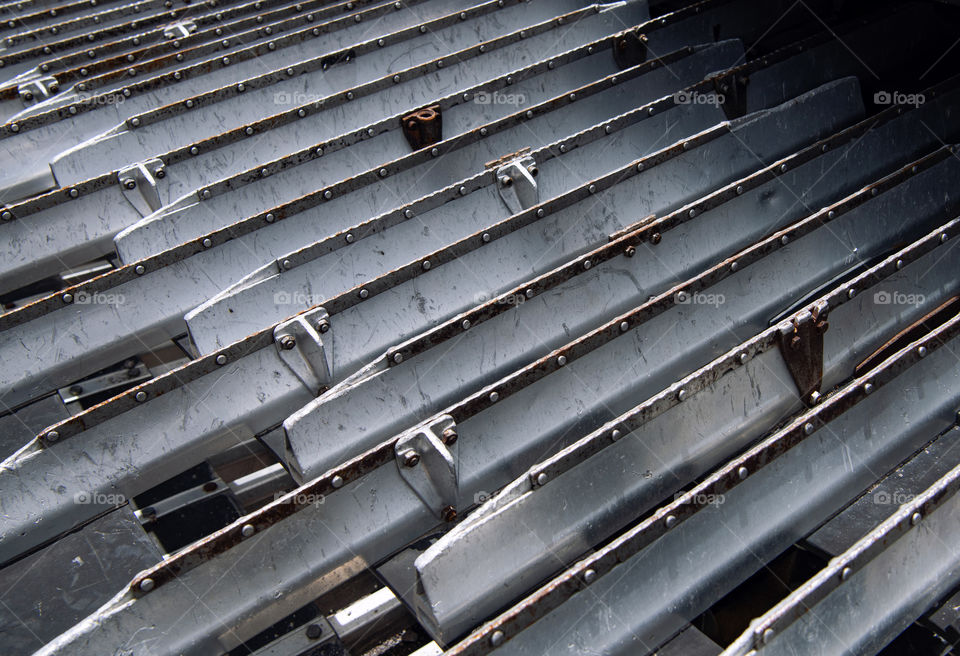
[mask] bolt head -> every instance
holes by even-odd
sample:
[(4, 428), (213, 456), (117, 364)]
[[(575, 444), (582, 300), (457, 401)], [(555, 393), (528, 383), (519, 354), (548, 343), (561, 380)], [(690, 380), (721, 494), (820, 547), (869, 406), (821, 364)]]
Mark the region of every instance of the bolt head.
[(318, 324), (318, 329), (321, 334), (327, 333), (330, 329), (330, 325), (328, 321), (324, 320)]
[(296, 344), (295, 336), (290, 335), (286, 335), (281, 338), (279, 342), (281, 349), (286, 350), (290, 350), (294, 348)]
[(412, 450), (407, 450), (403, 455), (403, 462), (406, 467), (413, 467), (417, 465), (420, 461), (420, 455), (416, 451)]
[(458, 435), (457, 431), (453, 428), (449, 428), (442, 432), (442, 439), (445, 444), (450, 445), (454, 444), (458, 440)]
[(442, 517), (445, 522), (454, 522), (457, 518), (457, 514), (456, 509), (452, 506), (448, 505), (442, 509)]
[(321, 625), (314, 623), (311, 624), (306, 627), (306, 635), (308, 639), (313, 640), (319, 639), (323, 633), (323, 629)]

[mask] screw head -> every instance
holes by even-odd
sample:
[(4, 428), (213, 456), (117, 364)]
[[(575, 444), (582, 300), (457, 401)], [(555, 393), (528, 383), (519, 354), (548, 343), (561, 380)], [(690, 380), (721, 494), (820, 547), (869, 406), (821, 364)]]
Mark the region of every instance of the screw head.
[(455, 443), (458, 438), (458, 434), (455, 428), (449, 428), (444, 430), (442, 434), (442, 440), (444, 444), (451, 445)]

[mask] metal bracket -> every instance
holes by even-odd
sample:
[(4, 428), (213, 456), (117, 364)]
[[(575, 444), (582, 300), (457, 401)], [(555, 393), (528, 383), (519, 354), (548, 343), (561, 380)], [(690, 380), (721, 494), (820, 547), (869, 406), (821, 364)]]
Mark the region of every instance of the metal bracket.
[(819, 401), (823, 370), (823, 336), (830, 324), (824, 319), (820, 319), (816, 311), (793, 321), (790, 329), (780, 332), (780, 351), (804, 402), (811, 407)]
[(720, 105), (729, 121), (747, 115), (747, 86), (750, 79), (744, 75), (731, 74), (714, 78), (713, 82)]
[(27, 81), (17, 87), (18, 94), (22, 102), (26, 105), (33, 105), (49, 98), (58, 93), (60, 89), (58, 80), (52, 76), (46, 76)]
[(633, 29), (625, 32), (615, 38), (613, 49), (613, 55), (616, 65), (621, 69), (629, 68), (643, 63), (646, 61), (648, 53), (647, 45), (648, 37), (637, 29)]
[(455, 420), (450, 416), (445, 414), (429, 425), (401, 435), (395, 445), (396, 462), (401, 476), (436, 516), (446, 521), (454, 521), (457, 516), (458, 486), (457, 455), (457, 436)]
[(512, 213), (517, 213), (538, 203), (539, 197), (537, 182), (538, 168), (535, 160), (530, 156), (525, 156), (513, 160), (497, 168), (496, 174), (500, 196)]
[(163, 34), (165, 39), (175, 39), (184, 38), (195, 32), (198, 29), (196, 23), (192, 20), (184, 20), (169, 25), (163, 28)]
[(418, 110), (401, 118), (401, 124), (404, 135), (408, 142), (414, 150), (419, 150), (442, 140), (442, 117), (440, 105), (436, 104)]
[(318, 307), (296, 316), (275, 326), (273, 334), (275, 345), (281, 359), (311, 391), (315, 396), (328, 386), (331, 380), (331, 370), (320, 332), (326, 333), (329, 329), (328, 314), (324, 308)]
[(158, 180), (165, 178), (166, 174), (163, 162), (159, 159), (152, 159), (121, 169), (118, 173), (118, 179), (122, 192), (126, 198), (141, 215), (145, 217), (162, 207), (158, 186)]

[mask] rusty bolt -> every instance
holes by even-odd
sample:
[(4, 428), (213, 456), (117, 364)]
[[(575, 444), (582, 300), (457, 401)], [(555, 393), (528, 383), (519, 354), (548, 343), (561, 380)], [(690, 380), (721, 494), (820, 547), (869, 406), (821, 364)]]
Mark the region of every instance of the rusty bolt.
[(449, 428), (443, 431), (442, 438), (443, 442), (447, 445), (451, 445), (455, 443), (458, 439), (458, 435), (457, 431), (453, 428)]
[(790, 348), (794, 350), (798, 350), (801, 348), (802, 342), (801, 338), (797, 335), (794, 335), (790, 341)]
[(294, 337), (290, 335), (286, 335), (281, 338), (279, 343), (282, 350), (290, 350), (294, 348), (296, 344), (296, 341)]
[(410, 467), (414, 467), (419, 463), (420, 459), (420, 455), (416, 451), (412, 450), (407, 450), (403, 455), (403, 462), (405, 466)]
[(318, 329), (320, 333), (325, 333), (329, 331), (330, 326), (329, 321), (323, 320), (318, 323)]
[(626, 257), (633, 257), (636, 253), (636, 249), (635, 247), (631, 245), (626, 248), (625, 253)]
[(442, 513), (443, 520), (447, 522), (454, 522), (457, 518), (457, 512), (453, 506), (448, 505), (443, 508)]
[(306, 635), (308, 639), (313, 640), (319, 639), (323, 633), (323, 627), (319, 624), (313, 623), (308, 625), (306, 629)]
[(659, 244), (662, 238), (661, 234), (658, 232), (654, 232), (651, 236), (649, 241), (653, 244)]

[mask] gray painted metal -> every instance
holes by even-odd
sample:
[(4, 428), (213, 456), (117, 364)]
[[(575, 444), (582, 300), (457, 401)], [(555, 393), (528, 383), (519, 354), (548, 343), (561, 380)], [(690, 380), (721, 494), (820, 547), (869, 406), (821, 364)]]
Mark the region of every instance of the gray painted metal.
[[(580, 653), (586, 644), (612, 654), (650, 651), (761, 566), (763, 562), (818, 525), (876, 479), (876, 471), (886, 471), (954, 421), (957, 404), (956, 382), (960, 369), (951, 351), (960, 323), (956, 317), (877, 368), (857, 378), (738, 457), (723, 465), (706, 479), (544, 585), (537, 592), (476, 631), (449, 652), (455, 654), (495, 653), (542, 653), (546, 644), (555, 653)], [(715, 361), (726, 365), (708, 388), (692, 389), (686, 401), (676, 402), (677, 389), (691, 378), (670, 389), (674, 407), (647, 418), (634, 435), (603, 451), (634, 450), (615, 470), (635, 478), (634, 463), (656, 475), (672, 476), (671, 463), (662, 464), (649, 454), (652, 444), (668, 444), (681, 431), (721, 432), (731, 437), (745, 430), (757, 436), (799, 407), (795, 392), (778, 354), (769, 350), (781, 331), (791, 329), (789, 322), (771, 328)], [(875, 312), (881, 306), (862, 300), (872, 292), (859, 286), (870, 278), (865, 274), (813, 306), (831, 310), (825, 357), (828, 380), (844, 377), (858, 358), (837, 356), (855, 340), (870, 339), (877, 324), (865, 324), (859, 311)], [(584, 495), (598, 479), (596, 473), (575, 469), (568, 473), (580, 478)], [(622, 426), (622, 417), (583, 440), (597, 439)], [(934, 258), (929, 254), (908, 266), (928, 270)], [(863, 292), (851, 303), (838, 293), (852, 288)], [(897, 274), (903, 291), (919, 289), (907, 278)], [(557, 478), (532, 494), (540, 494), (559, 482)], [(747, 353), (746, 364), (740, 364), (740, 353)], [(894, 269), (896, 256), (884, 264)], [(916, 349), (923, 343), (926, 358)], [(888, 323), (887, 333), (897, 330)]]
[[(955, 546), (960, 538), (960, 468), (959, 464), (929, 487), (920, 491), (868, 534), (830, 561), (829, 565), (763, 616), (754, 620), (748, 630), (722, 653), (727, 656), (820, 653), (824, 648), (835, 654), (875, 654), (906, 628), (938, 598), (949, 592), (960, 580), (960, 555)], [(948, 461), (956, 465), (957, 456), (954, 452)], [(950, 379), (939, 381), (945, 388)]]
[[(620, 414), (623, 402), (604, 389), (611, 384), (627, 399), (643, 398), (682, 372), (696, 368), (740, 342), (739, 336), (761, 332), (779, 307), (843, 273), (852, 263), (871, 260), (912, 232), (934, 228), (942, 217), (941, 196), (959, 170), (949, 165), (928, 177), (920, 175), (824, 225), (818, 216), (787, 227), (730, 259), (740, 266), (730, 275), (727, 261), (717, 268), (727, 276), (716, 281), (717, 270), (709, 270), (698, 279), (680, 283), (648, 302), (668, 306), (631, 331), (618, 349), (610, 342), (588, 356), (569, 357), (560, 377), (569, 377), (570, 391), (559, 390), (542, 379), (518, 396), (516, 407), (526, 411), (511, 423), (532, 448), (549, 443), (537, 435), (552, 436), (574, 432), (585, 423), (562, 422), (568, 407), (576, 408), (579, 418), (595, 413)], [(588, 471), (574, 475), (576, 460), (566, 459), (562, 468), (549, 463), (537, 467), (510, 487), (510, 493), (494, 500), (494, 509), (470, 516), (416, 560), (423, 592), (418, 605), (421, 622), (435, 630), (434, 637), (443, 642), (462, 634), (583, 553), (589, 545), (601, 543), (635, 516), (742, 450), (756, 435), (743, 429), (738, 433), (677, 431), (670, 440), (644, 436), (620, 448), (612, 447), (582, 464)], [(651, 463), (673, 475), (637, 476), (640, 462)], [(621, 476), (613, 476), (625, 459), (634, 464)], [(574, 350), (570, 344), (555, 348), (550, 357)], [(616, 361), (633, 361), (632, 368), (616, 367)], [(548, 400), (550, 408), (540, 406), (538, 399)], [(534, 485), (555, 479), (540, 490)], [(617, 318), (608, 325), (615, 329), (621, 319)], [(562, 514), (550, 511), (559, 507), (567, 509)], [(600, 356), (604, 364), (589, 364)]]

